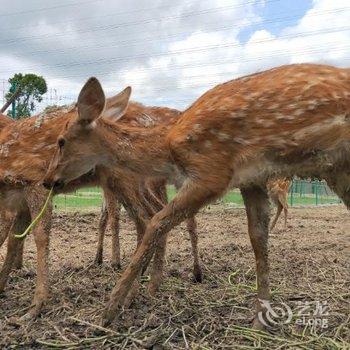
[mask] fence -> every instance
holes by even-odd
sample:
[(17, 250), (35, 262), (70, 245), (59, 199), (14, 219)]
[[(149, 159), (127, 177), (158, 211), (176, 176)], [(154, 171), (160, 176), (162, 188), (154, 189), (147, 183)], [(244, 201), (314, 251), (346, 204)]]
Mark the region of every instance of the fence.
[[(341, 203), (340, 199), (333, 193), (324, 181), (293, 180), (289, 190), (288, 199), (290, 206), (312, 206), (337, 204)], [(54, 198), (54, 206), (57, 211), (96, 211), (100, 209), (103, 199), (102, 190), (96, 186), (91, 188), (81, 189), (71, 194), (59, 195)], [(227, 193), (223, 200), (225, 204), (236, 207), (243, 207), (243, 200), (238, 188)], [(168, 187), (168, 193), (170, 199), (175, 195), (175, 191), (173, 187)]]
[(313, 181), (297, 180), (293, 180), (292, 184), (289, 191), (289, 203), (291, 206), (300, 205), (323, 205), (338, 204), (342, 202), (337, 196), (327, 185), (324, 181), (319, 181), (317, 180)]

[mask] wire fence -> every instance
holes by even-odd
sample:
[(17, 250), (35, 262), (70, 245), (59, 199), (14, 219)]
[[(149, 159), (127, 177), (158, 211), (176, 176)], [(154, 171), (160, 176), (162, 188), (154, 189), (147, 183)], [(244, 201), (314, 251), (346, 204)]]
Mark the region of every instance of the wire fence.
[[(306, 206), (332, 205), (341, 203), (341, 201), (331, 189), (327, 185), (324, 181), (293, 180), (288, 193), (288, 202), (291, 207)], [(54, 198), (54, 206), (56, 211), (96, 211), (100, 210), (103, 200), (102, 190), (97, 187), (93, 187), (89, 188), (85, 188), (69, 194), (59, 195)], [(222, 201), (224, 204), (235, 207), (243, 207), (243, 200), (239, 190), (235, 189), (226, 194)], [(169, 198), (173, 198), (176, 192), (172, 186), (168, 186), (168, 194)]]
[(289, 202), (290, 206), (297, 206), (303, 205), (307, 206), (318, 205), (323, 205), (340, 204), (341, 200), (337, 196), (328, 186), (325, 181), (321, 181), (317, 180), (313, 181), (299, 180), (293, 180), (291, 186), (289, 190)]

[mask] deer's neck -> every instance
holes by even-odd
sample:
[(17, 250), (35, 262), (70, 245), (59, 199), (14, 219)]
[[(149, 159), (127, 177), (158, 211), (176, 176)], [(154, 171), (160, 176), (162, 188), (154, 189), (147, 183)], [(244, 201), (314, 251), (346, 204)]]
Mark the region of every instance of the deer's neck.
[(160, 176), (171, 177), (173, 172), (173, 168), (168, 148), (165, 139), (167, 132), (167, 126), (159, 126), (148, 128), (124, 125), (101, 120), (98, 127), (101, 134), (102, 144), (103, 149), (106, 151), (107, 157), (105, 157), (105, 166), (110, 167), (123, 168), (147, 176)]

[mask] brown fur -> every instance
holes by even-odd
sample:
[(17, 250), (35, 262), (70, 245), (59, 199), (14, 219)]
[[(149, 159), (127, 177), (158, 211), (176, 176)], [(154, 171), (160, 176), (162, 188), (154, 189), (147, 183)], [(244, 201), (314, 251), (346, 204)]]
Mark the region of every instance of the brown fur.
[[(161, 127), (148, 130), (118, 124), (99, 117), (101, 113), (81, 114), (77, 120), (70, 123), (60, 137), (65, 140), (65, 145), (57, 155), (48, 175), (48, 180), (54, 183), (66, 183), (77, 177), (86, 167), (100, 164), (111, 169), (128, 169), (140, 175), (173, 177), (179, 171), (185, 178), (184, 184), (174, 199), (152, 218), (148, 225), (143, 239), (130, 264), (113, 289), (104, 314), (104, 323), (108, 324), (115, 316), (118, 308), (123, 305), (130, 290), (144, 263), (151, 258), (157, 243), (173, 227), (193, 215), (205, 204), (223, 195), (227, 189), (233, 186), (240, 187), (246, 207), (249, 233), (256, 259), (258, 296), (257, 313), (266, 311), (260, 300), (270, 300), (268, 254), (267, 246), (269, 215), (269, 204), (266, 187), (266, 180), (271, 176), (286, 177), (292, 176), (325, 178), (333, 190), (350, 206), (350, 163), (350, 70), (321, 65), (301, 64), (284, 66), (237, 79), (217, 86), (206, 93), (181, 115), (176, 124), (168, 131)], [(104, 100), (103, 90), (96, 79), (91, 79), (82, 90), (87, 96), (92, 95), (101, 105)], [(89, 103), (88, 98), (77, 107), (84, 111), (84, 105)], [(257, 316), (253, 326), (263, 327)], [(120, 110), (124, 111), (123, 105), (127, 98), (120, 105)]]

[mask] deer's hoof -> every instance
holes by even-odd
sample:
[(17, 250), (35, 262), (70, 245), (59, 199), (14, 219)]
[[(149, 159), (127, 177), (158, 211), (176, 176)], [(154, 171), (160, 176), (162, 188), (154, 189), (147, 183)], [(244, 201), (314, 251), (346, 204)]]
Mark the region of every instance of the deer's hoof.
[(121, 268), (121, 263), (119, 262), (112, 262), (111, 265), (114, 270), (120, 270)]
[(98, 266), (102, 265), (103, 260), (102, 255), (103, 254), (97, 254), (94, 260), (94, 265)]
[(101, 323), (102, 327), (107, 327), (111, 325), (113, 321), (116, 316), (117, 310), (111, 309), (111, 308), (107, 306), (103, 313)]
[(193, 274), (193, 281), (196, 283), (202, 283), (203, 279), (203, 274), (201, 270), (202, 269), (194, 269)]

